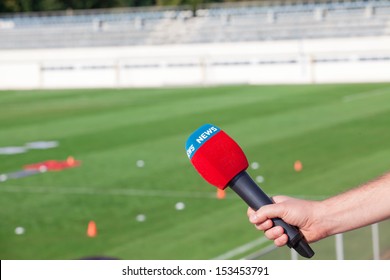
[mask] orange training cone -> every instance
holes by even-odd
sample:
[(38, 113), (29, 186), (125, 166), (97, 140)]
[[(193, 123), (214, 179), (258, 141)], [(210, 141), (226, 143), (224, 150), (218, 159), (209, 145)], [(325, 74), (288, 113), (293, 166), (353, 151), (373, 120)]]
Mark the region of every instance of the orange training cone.
[(69, 166), (73, 166), (75, 164), (75, 160), (74, 157), (70, 156), (66, 159), (68, 160), (66, 161)]
[(296, 161), (295, 161), (294, 165), (294, 169), (297, 173), (298, 172), (302, 171), (303, 167), (302, 163), (300, 163), (302, 162), (298, 160)]
[(97, 236), (97, 230), (96, 223), (94, 221), (90, 221), (88, 224), (87, 232), (87, 236), (92, 238)]
[(225, 190), (219, 189), (218, 187), (217, 192), (217, 198), (220, 199), (224, 199), (226, 195), (226, 194)]

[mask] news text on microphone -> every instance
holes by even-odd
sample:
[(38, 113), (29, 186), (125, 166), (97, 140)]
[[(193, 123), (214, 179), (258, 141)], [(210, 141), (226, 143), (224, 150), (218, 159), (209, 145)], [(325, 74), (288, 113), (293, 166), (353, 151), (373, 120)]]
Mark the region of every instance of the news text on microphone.
[(153, 268), (144, 266), (140, 267), (134, 267), (128, 266), (122, 269), (122, 275), (125, 276), (257, 276), (269, 276), (269, 270), (267, 266), (262, 267), (260, 266), (217, 266), (213, 267), (207, 266), (207, 268), (183, 268), (179, 266), (169, 268), (165, 267)]

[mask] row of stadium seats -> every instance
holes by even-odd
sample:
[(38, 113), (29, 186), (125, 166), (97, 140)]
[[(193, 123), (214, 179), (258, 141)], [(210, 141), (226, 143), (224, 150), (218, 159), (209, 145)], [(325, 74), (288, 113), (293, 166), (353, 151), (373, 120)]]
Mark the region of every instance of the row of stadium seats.
[(252, 41), (313, 38), (361, 36), (373, 36), (390, 35), (390, 1), (349, 1), (340, 3), (330, 2), (331, 3), (269, 6), (243, 6), (220, 5), (198, 10), (195, 17), (190, 10), (181, 9), (173, 10), (141, 10), (101, 12), (100, 11), (80, 13), (44, 15), (25, 14), (18, 14), (0, 17), (0, 49), (37, 48), (83, 47), (176, 44)]

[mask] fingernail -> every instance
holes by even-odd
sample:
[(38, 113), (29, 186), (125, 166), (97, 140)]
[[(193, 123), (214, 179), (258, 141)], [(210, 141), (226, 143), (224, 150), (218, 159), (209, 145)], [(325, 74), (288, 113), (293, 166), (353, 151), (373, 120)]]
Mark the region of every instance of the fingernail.
[(278, 231), (277, 229), (279, 237), (283, 235), (284, 233), (284, 232), (283, 228), (278, 228)]
[(257, 215), (256, 214), (252, 214), (250, 217), (250, 221), (252, 222), (256, 222), (257, 218)]

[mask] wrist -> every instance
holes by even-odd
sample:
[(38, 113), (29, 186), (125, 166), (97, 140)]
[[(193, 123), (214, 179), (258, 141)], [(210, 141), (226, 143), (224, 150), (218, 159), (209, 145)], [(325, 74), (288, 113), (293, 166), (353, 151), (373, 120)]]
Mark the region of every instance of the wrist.
[(351, 209), (343, 209), (338, 205), (334, 205), (339, 203), (338, 201), (334, 201), (333, 197), (319, 202), (316, 215), (318, 223), (318, 230), (323, 238), (337, 234), (343, 232), (347, 229), (347, 224), (344, 219), (346, 214), (345, 211), (351, 211)]
[(334, 225), (334, 221), (332, 221), (333, 217), (329, 212), (329, 207), (326, 201), (313, 201), (314, 206), (310, 208), (313, 209), (312, 217), (310, 226), (312, 229), (312, 235), (311, 237), (312, 241), (317, 241), (327, 237), (334, 234), (332, 231), (334, 229), (332, 225)]

